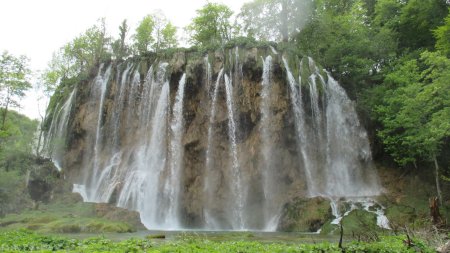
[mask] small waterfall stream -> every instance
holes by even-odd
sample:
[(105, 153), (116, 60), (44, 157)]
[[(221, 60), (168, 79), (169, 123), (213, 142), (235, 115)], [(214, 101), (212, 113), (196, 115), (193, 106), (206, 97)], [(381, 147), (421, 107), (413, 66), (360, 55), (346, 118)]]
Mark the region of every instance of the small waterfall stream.
[[(45, 135), (44, 151), (47, 151), (44, 155), (52, 159), (57, 169), (61, 171), (63, 164), (64, 148), (70, 111), (71, 111), (76, 94), (76, 87), (70, 94), (67, 100), (61, 107), (59, 111), (55, 112), (48, 132), (46, 136)], [(58, 108), (58, 106), (55, 107)]]
[(243, 230), (245, 227), (243, 214), (244, 210), (244, 192), (242, 183), (241, 170), (239, 163), (237, 151), (236, 136), (236, 124), (234, 114), (234, 104), (232, 86), (231, 80), (227, 74), (225, 74), (226, 103), (228, 112), (228, 132), (230, 143), (230, 154), (232, 161), (231, 165), (231, 170), (232, 180), (230, 180), (231, 184), (232, 192), (234, 196), (234, 202), (232, 203), (233, 209), (234, 219), (232, 224), (234, 229)]
[[(211, 207), (213, 198), (216, 191), (218, 177), (216, 172), (213, 168), (213, 164), (212, 149), (214, 148), (213, 144), (213, 129), (215, 121), (218, 91), (219, 91), (219, 84), (223, 76), (224, 71), (222, 67), (218, 75), (215, 83), (210, 106), (211, 109), (209, 113), (209, 120), (207, 136), (206, 161), (206, 169), (204, 183), (204, 195), (206, 196), (205, 201), (205, 222), (207, 226), (214, 229), (218, 229), (220, 227), (211, 212)], [(208, 84), (211, 84), (210, 66), (208, 61), (207, 63), (207, 79)]]
[(179, 202), (179, 198), (181, 186), (180, 183), (181, 182), (183, 153), (182, 142), (184, 128), (183, 107), (186, 76), (184, 73), (181, 79), (176, 96), (172, 114), (172, 119), (170, 128), (171, 132), (170, 155), (170, 165), (169, 178), (165, 181), (164, 192), (168, 195), (169, 205), (169, 209), (168, 209), (165, 223), (170, 225), (172, 227), (179, 227), (180, 225), (178, 220)]

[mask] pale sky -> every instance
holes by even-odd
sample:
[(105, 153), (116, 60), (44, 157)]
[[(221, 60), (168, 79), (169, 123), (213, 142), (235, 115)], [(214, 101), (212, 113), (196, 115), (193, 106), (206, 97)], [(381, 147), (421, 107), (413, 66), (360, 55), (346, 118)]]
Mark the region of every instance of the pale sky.
[[(96, 23), (99, 18), (105, 17), (108, 31), (112, 35), (117, 37), (118, 27), (123, 20), (127, 19), (132, 34), (139, 21), (146, 15), (160, 9), (171, 22), (181, 30), (187, 25), (196, 14), (196, 10), (206, 4), (207, 0), (122, 0), (2, 0), (0, 4), (0, 31), (1, 35), (0, 42), (0, 52), (6, 50), (15, 55), (26, 55), (30, 60), (31, 69), (35, 71), (44, 69), (51, 58), (53, 52)], [(37, 98), (33, 91), (22, 102), (23, 108), (21, 112), (32, 118), (39, 118), (36, 103)], [(211, 0), (210, 2), (224, 3), (237, 13), (242, 5), (249, 0)]]

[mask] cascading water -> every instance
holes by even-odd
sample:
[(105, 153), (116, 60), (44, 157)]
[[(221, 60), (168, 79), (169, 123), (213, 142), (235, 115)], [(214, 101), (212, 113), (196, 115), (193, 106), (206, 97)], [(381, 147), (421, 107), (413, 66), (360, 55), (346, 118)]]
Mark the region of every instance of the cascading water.
[[(275, 231), (284, 205), (294, 197), (325, 197), (331, 200), (336, 221), (350, 210), (339, 210), (338, 199), (344, 198), (361, 208), (377, 214), (379, 226), (389, 228), (381, 207), (369, 197), (381, 193), (376, 174), (371, 167), (371, 156), (367, 135), (359, 122), (353, 105), (337, 82), (318, 68), (310, 57), (302, 60), (298, 80), (294, 77), (285, 59), (271, 47), (272, 56), (260, 55), (252, 62), (247, 60), (253, 53), (239, 54), (239, 47), (227, 53), (229, 58), (210, 64), (208, 56), (195, 63), (187, 63), (174, 74), (175, 65), (162, 62), (151, 64), (124, 63), (100, 69), (89, 90), (83, 94), (77, 107), (83, 114), (74, 119), (83, 132), (82, 152), (77, 154), (72, 146), (70, 157), (82, 157), (80, 178), (74, 178), (74, 192), (79, 192), (85, 201), (114, 203), (118, 206), (138, 211), (142, 222), (148, 229), (179, 229), (188, 228)], [(74, 90), (54, 116), (45, 141), (61, 139), (70, 134), (67, 129), (74, 99), (79, 91)], [(65, 165), (62, 153), (51, 158), (60, 165)], [(280, 64), (285, 68), (286, 80), (280, 77)], [(261, 59), (263, 64), (260, 68), (255, 63)], [(203, 68), (195, 67), (202, 61)]]
[[(271, 142), (271, 138), (274, 133), (271, 128), (271, 119), (273, 115), (271, 111), (271, 87), (273, 71), (272, 60), (272, 56), (268, 55), (263, 61), (263, 72), (261, 86), (262, 86), (261, 99), (261, 120), (260, 124), (262, 144), (261, 149), (264, 162), (263, 166), (261, 167), (263, 180), (264, 204), (264, 218), (265, 222), (264, 226), (264, 230), (269, 231), (275, 231), (277, 226), (280, 212), (280, 203), (277, 203), (276, 196), (278, 194), (276, 185), (277, 183), (275, 179), (276, 169), (272, 160), (273, 148), (273, 143)], [(271, 51), (275, 52), (273, 47)]]
[[(224, 71), (225, 70), (221, 69), (218, 75), (215, 83), (211, 100), (208, 129), (207, 136), (206, 161), (206, 169), (204, 183), (204, 189), (203, 189), (205, 197), (205, 222), (208, 227), (212, 229), (219, 229), (220, 225), (217, 223), (216, 219), (211, 211), (212, 203), (214, 197), (214, 193), (218, 190), (214, 188), (217, 187), (219, 177), (216, 171), (212, 169), (214, 167), (212, 154), (213, 144), (213, 129), (215, 121), (217, 98), (219, 89), (219, 85), (221, 80), (223, 76)], [(207, 64), (207, 83), (211, 84), (210, 66), (207, 57), (205, 60)]]
[(72, 108), (73, 102), (76, 95), (76, 87), (70, 94), (68, 100), (60, 107), (59, 111), (55, 112), (48, 132), (45, 138), (44, 149), (46, 152), (45, 156), (49, 157), (54, 163), (57, 169), (61, 171), (63, 160), (63, 155), (65, 143), (65, 138), (67, 134), (67, 129), (69, 118), (69, 114)]
[(91, 201), (96, 202), (101, 201), (101, 197), (98, 194), (99, 185), (103, 182), (96, 179), (100, 177), (102, 161), (100, 160), (100, 156), (101, 148), (103, 147), (102, 143), (103, 137), (102, 126), (103, 128), (103, 122), (104, 102), (110, 75), (111, 73), (111, 66), (109, 66), (104, 74), (105, 75), (101, 75), (102, 67), (100, 67), (99, 72), (95, 81), (92, 92), (94, 97), (99, 97), (99, 101), (97, 113), (97, 124), (95, 138), (94, 148), (93, 173), (93, 177), (91, 178), (90, 185), (93, 190), (88, 192), (88, 197)]
[[(343, 216), (347, 215), (352, 209), (341, 215), (338, 207), (337, 200), (343, 197), (357, 201), (363, 197), (377, 196), (381, 193), (377, 177), (372, 168), (370, 147), (366, 133), (359, 122), (354, 106), (338, 83), (329, 75), (327, 75), (327, 83), (312, 59), (308, 57), (308, 64), (312, 72), (308, 79), (310, 98), (311, 119), (313, 128), (309, 131), (305, 126), (306, 122), (304, 105), (297, 93), (302, 90), (302, 86), (297, 89), (297, 84), (287, 65), (287, 61), (283, 59), (285, 68), (288, 73), (288, 80), (290, 84), (293, 110), (296, 116), (298, 141), (302, 155), (307, 178), (309, 197), (322, 196), (330, 198), (333, 214), (336, 218), (333, 224), (339, 223)], [(318, 80), (325, 95), (321, 97), (317, 81)], [(319, 177), (323, 180), (314, 180)], [(324, 109), (319, 109), (321, 104)], [(363, 174), (362, 168), (366, 168)]]
[(183, 112), (184, 90), (186, 80), (186, 76), (184, 73), (181, 79), (176, 96), (175, 103), (173, 108), (171, 125), (170, 127), (171, 131), (170, 156), (170, 164), (169, 179), (165, 183), (164, 193), (167, 193), (169, 202), (169, 208), (165, 223), (167, 224), (171, 223), (171, 219), (176, 221), (170, 226), (175, 227), (179, 227), (178, 215), (179, 207), (180, 183), (182, 180), (180, 179), (181, 175), (183, 154), (182, 141), (184, 126)]
[(295, 122), (295, 126), (296, 134), (298, 138), (297, 143), (297, 147), (301, 155), (303, 162), (307, 185), (307, 195), (310, 197), (315, 196), (317, 191), (314, 183), (315, 177), (313, 176), (314, 170), (313, 161), (310, 160), (313, 155), (306, 147), (309, 143), (308, 132), (310, 132), (306, 125), (305, 120), (305, 114), (303, 106), (302, 90), (300, 86), (296, 81), (290, 70), (287, 62), (285, 58), (283, 58), (283, 63), (287, 73), (288, 82), (290, 90), (290, 94), (291, 102), (294, 114)]
[(245, 227), (243, 214), (244, 210), (244, 191), (242, 183), (241, 170), (239, 163), (237, 151), (236, 136), (236, 125), (234, 115), (234, 107), (232, 85), (231, 80), (226, 73), (225, 76), (226, 103), (228, 112), (228, 132), (230, 143), (230, 155), (232, 160), (231, 167), (231, 173), (233, 180), (230, 180), (232, 185), (232, 192), (234, 196), (234, 203), (232, 203), (233, 213), (235, 218), (232, 224), (233, 229), (243, 230)]

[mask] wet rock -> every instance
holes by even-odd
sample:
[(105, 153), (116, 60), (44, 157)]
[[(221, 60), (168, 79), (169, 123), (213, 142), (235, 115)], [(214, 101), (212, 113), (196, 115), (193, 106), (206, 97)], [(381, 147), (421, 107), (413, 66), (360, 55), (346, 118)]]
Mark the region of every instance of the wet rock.
[(321, 197), (317, 197), (313, 198), (296, 198), (290, 202), (284, 205), (279, 223), (277, 230), (281, 231), (298, 232), (315, 232), (319, 230), (322, 226), (324, 224), (332, 218), (331, 209), (329, 200)]

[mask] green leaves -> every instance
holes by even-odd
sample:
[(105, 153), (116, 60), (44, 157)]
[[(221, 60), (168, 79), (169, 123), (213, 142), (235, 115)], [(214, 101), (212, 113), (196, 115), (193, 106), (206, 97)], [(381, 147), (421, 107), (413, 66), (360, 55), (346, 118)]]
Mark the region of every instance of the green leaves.
[(140, 23), (133, 38), (134, 38), (134, 50), (141, 55), (153, 49), (156, 53), (163, 49), (166, 49), (177, 46), (177, 40), (176, 36), (177, 28), (166, 18), (162, 12), (157, 12), (146, 16)]
[(243, 5), (239, 14), (238, 17), (242, 24), (242, 29), (246, 34), (249, 37), (265, 41), (278, 41), (292, 39), (297, 35), (307, 22), (311, 15), (312, 11), (312, 1), (296, 0), (254, 0)]
[[(450, 136), (450, 82), (450, 60), (437, 52), (424, 51), (421, 55), (420, 60), (406, 60), (399, 63), (397, 69), (386, 76), (384, 85), (387, 89), (384, 94), (383, 103), (375, 109), (379, 119), (384, 127), (378, 133), (387, 149), (398, 163), (402, 165), (421, 159), (431, 160), (434, 155), (440, 152), (444, 139)], [(422, 64), (423, 70), (419, 70)]]
[(0, 107), (3, 107), (2, 111), (1, 120), (1, 124), (0, 129), (5, 131), (5, 126), (8, 110), (10, 106), (16, 107), (20, 106), (19, 100), (25, 96), (25, 92), (32, 87), (28, 80), (28, 76), (30, 72), (28, 65), (28, 59), (24, 56), (16, 57), (10, 54), (5, 50), (0, 57)]
[(155, 22), (152, 16), (150, 15), (146, 15), (142, 20), (136, 30), (136, 34), (134, 36), (134, 46), (138, 53), (141, 54), (145, 53), (149, 50), (152, 43), (153, 43), (154, 39), (152, 36), (153, 31), (155, 26)]
[(202, 7), (204, 8), (197, 10), (197, 15), (192, 21), (192, 23), (185, 29), (191, 34), (191, 42), (196, 45), (207, 46), (216, 45), (223, 45), (231, 39), (232, 26), (230, 24), (230, 18), (233, 13), (230, 8), (225, 5), (221, 4), (213, 3), (208, 3)]
[(445, 54), (443, 55), (450, 56), (450, 13), (445, 19), (445, 24), (437, 28), (433, 31), (433, 33), (436, 39), (436, 48)]

